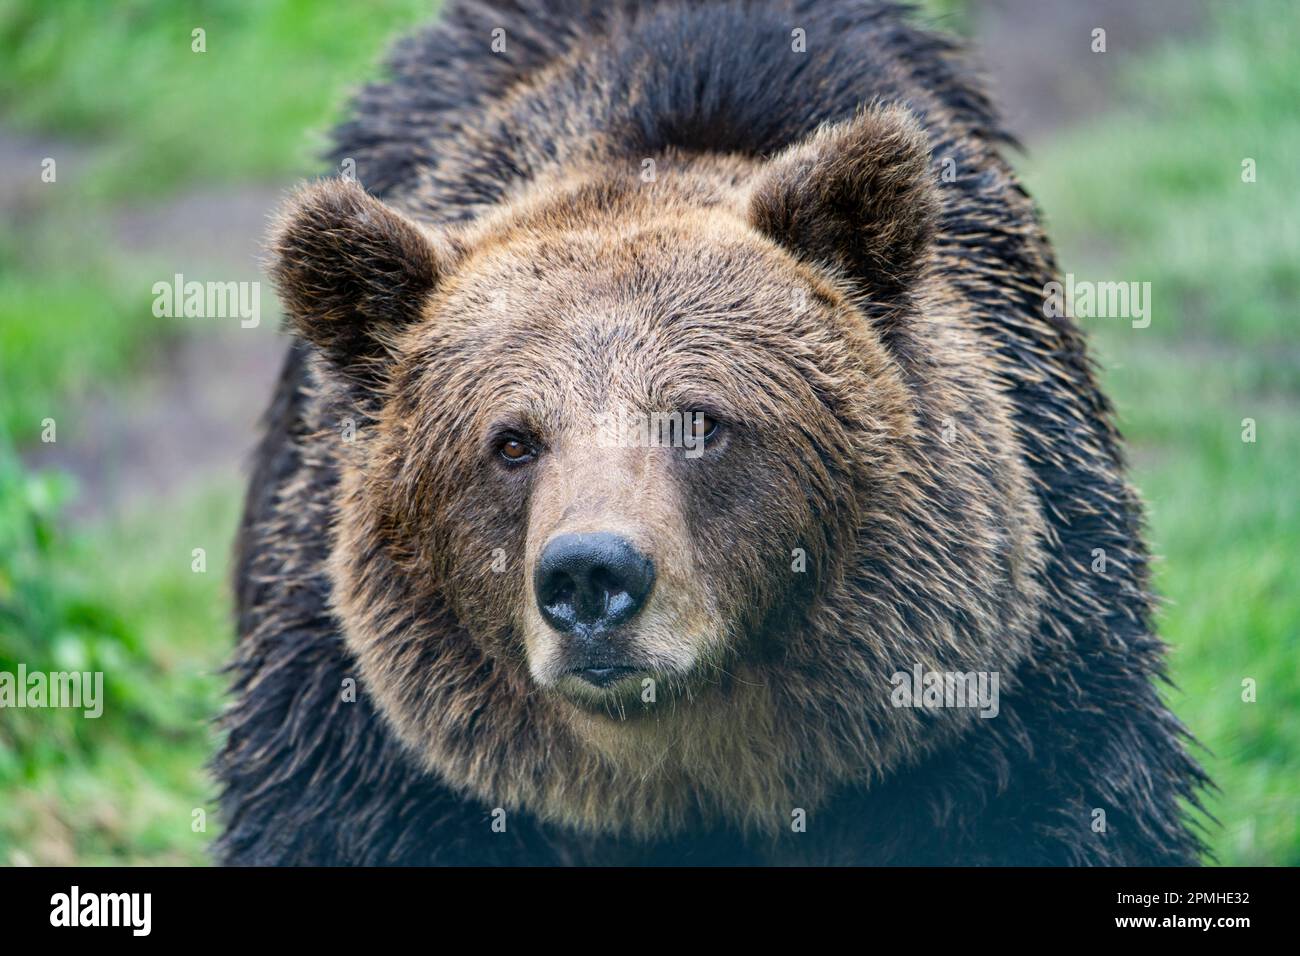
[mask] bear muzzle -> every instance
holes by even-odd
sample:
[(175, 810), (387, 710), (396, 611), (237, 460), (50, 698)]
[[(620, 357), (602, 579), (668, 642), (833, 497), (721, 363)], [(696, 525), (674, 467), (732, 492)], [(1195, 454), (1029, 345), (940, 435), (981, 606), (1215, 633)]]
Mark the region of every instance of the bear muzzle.
[(642, 669), (631, 658), (628, 643), (620, 632), (642, 610), (653, 589), (656, 576), (654, 562), (622, 536), (607, 532), (561, 534), (551, 540), (541, 554), (534, 573), (534, 594), (542, 619), (563, 638), (565, 671), (597, 687), (606, 687)]

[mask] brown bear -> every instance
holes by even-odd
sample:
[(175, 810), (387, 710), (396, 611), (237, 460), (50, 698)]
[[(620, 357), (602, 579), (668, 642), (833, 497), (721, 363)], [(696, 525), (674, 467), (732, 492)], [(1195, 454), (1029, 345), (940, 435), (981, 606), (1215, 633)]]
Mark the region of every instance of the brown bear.
[(1057, 268), (1032, 204), (999, 151), (1009, 142), (954, 42), (912, 26), (906, 9), (852, 0), (670, 0), (654, 4), (508, 0), (450, 5), (437, 25), (396, 47), (389, 80), (364, 90), (334, 152), (357, 176), (308, 185), (287, 203), (270, 240), (270, 266), (295, 340), (261, 442), (238, 545), (239, 653), (217, 774), (223, 785), (220, 860), (256, 864), (560, 863), (1187, 864), (1204, 852), (1190, 819), (1205, 776), (1185, 752), (1186, 734), (1152, 686), (1164, 678), (1137, 498), (1125, 481), (1122, 448), (1076, 327), (1043, 305)]

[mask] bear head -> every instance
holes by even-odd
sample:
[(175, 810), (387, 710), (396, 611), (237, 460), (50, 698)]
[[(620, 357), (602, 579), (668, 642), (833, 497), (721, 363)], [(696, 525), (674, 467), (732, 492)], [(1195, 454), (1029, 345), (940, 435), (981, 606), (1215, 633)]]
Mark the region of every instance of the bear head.
[(846, 780), (864, 782), (958, 730), (960, 716), (925, 717), (889, 706), (890, 675), (919, 663), (946, 670), (1009, 669), (1027, 650), (1036, 607), (1039, 521), (992, 356), (955, 320), (962, 302), (933, 267), (940, 200), (925, 135), (904, 108), (874, 106), (769, 158), (666, 152), (647, 166), (597, 150), (539, 173), (471, 223), (425, 225), (412, 198), (381, 202), (350, 181), (315, 183), (291, 199), (271, 238), (271, 269), (293, 331), (312, 347), (322, 449), (337, 462), (336, 519), (330, 535), (333, 605), (368, 690), (405, 744), (442, 778), (487, 800), (588, 829), (664, 833), (703, 815), (770, 829)]

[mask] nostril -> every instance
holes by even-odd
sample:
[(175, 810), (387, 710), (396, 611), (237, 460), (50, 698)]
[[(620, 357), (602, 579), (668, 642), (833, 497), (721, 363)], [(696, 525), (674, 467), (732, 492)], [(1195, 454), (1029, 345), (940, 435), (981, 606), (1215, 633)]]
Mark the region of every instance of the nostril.
[(632, 616), (639, 604), (628, 591), (607, 592), (605, 600), (605, 615), (613, 620), (622, 620)]
[(563, 603), (568, 605), (574, 602), (575, 589), (572, 579), (566, 574), (561, 573), (545, 584), (543, 594), (539, 595), (544, 603), (549, 604)]
[(534, 577), (536, 601), (543, 616), (556, 630), (568, 631), (581, 623), (597, 631), (609, 630), (629, 619), (640, 610), (654, 585), (654, 564), (623, 537), (609, 533), (560, 535), (548, 543), (539, 560)]
[(623, 585), (614, 575), (602, 566), (594, 568), (591, 574), (591, 581), (593, 588), (597, 591), (602, 591), (606, 593), (612, 593), (622, 590)]
[(554, 628), (563, 631), (569, 630), (577, 623), (576, 590), (572, 581), (567, 575), (560, 574), (546, 581), (538, 592), (538, 603), (543, 615)]

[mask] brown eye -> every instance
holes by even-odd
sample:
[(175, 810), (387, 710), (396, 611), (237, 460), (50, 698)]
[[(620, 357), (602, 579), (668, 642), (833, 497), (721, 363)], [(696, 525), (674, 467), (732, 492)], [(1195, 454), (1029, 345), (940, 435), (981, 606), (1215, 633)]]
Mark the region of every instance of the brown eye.
[(532, 447), (519, 439), (507, 438), (499, 444), (499, 453), (503, 459), (512, 464), (522, 463), (531, 459), (536, 454)]
[(688, 426), (690, 435), (695, 442), (707, 441), (715, 435), (718, 429), (718, 422), (710, 417), (699, 413), (691, 414)]

